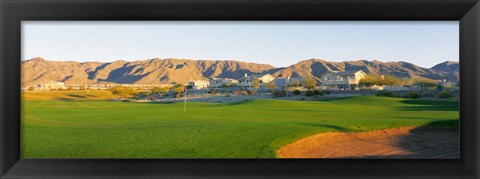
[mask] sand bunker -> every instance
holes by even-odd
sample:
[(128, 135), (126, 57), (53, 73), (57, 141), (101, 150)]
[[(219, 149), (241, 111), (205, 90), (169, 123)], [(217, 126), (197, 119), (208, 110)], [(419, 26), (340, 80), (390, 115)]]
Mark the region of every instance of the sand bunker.
[(278, 156), (282, 158), (385, 158), (389, 159), (396, 158), (438, 159), (456, 159), (460, 157), (459, 150), (459, 132), (457, 131), (417, 127), (403, 127), (367, 132), (350, 133), (336, 132), (320, 133), (300, 140), (282, 147), (277, 152)]

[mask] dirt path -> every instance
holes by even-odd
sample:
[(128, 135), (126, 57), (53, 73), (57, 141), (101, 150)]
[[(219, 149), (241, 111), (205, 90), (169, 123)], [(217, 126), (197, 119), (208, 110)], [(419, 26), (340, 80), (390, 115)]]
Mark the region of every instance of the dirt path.
[(389, 158), (407, 158), (430, 159), (452, 159), (459, 158), (459, 132), (457, 131), (417, 127), (403, 127), (367, 132), (350, 133), (336, 132), (320, 133), (300, 140), (282, 147), (277, 152), (278, 156), (282, 158)]

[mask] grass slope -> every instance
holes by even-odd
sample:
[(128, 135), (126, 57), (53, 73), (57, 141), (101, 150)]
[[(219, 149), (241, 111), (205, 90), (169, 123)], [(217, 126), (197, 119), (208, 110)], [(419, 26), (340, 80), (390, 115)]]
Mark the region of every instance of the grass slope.
[(22, 100), (22, 149), (21, 154), (23, 158), (273, 158), (277, 149), (296, 140), (319, 132), (336, 131), (365, 131), (392, 127), (424, 125), (434, 122), (457, 127), (459, 118), (457, 101), (431, 101), (365, 96), (361, 96), (323, 101), (254, 100), (240, 103), (224, 104), (202, 103), (188, 103), (188, 112), (183, 114), (183, 103), (140, 103), (80, 100)]

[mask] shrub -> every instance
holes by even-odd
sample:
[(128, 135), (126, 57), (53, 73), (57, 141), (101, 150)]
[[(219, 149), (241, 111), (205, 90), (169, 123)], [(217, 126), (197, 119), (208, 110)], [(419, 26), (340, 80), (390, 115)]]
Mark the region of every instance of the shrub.
[(180, 94), (183, 93), (185, 87), (179, 84), (178, 84), (176, 85), (175, 85), (169, 89), (174, 95), (175, 93), (175, 96), (180, 96), (176, 94)]
[(318, 95), (322, 96), (326, 93), (324, 91), (316, 90), (313, 91), (314, 95)]
[(257, 91), (249, 91), (249, 94), (252, 95), (257, 95)]
[(34, 91), (35, 89), (35, 87), (31, 86), (28, 88), (28, 91)]
[(441, 98), (450, 98), (454, 96), (450, 93), (446, 91), (442, 91), (444, 92), (439, 93), (438, 97)]
[(376, 96), (380, 96), (393, 97), (397, 96), (396, 95), (396, 93), (394, 92), (383, 90), (381, 90), (375, 93)]
[(305, 94), (305, 96), (314, 96), (314, 92), (312, 91), (306, 91)]
[(426, 92), (423, 92), (422, 96), (429, 97), (433, 97), (434, 96), (433, 92), (428, 92), (430, 91)]
[(294, 90), (293, 93), (295, 95), (300, 95), (301, 93), (301, 91), (299, 90)]
[(155, 87), (151, 89), (151, 93), (163, 94), (168, 92), (169, 90), (169, 88), (165, 87)]
[(240, 91), (240, 94), (244, 95), (248, 95), (249, 93), (249, 92), (245, 90), (241, 90), (243, 91)]
[(421, 95), (419, 93), (415, 92), (410, 92), (408, 95), (409, 98), (416, 99), (421, 97)]
[(302, 97), (301, 100), (305, 100), (307, 98)]
[(113, 87), (109, 89), (112, 93), (112, 94), (119, 95), (128, 96), (132, 95), (136, 95), (137, 93), (137, 91), (131, 87), (130, 87), (117, 86)]
[(274, 91), (272, 94), (273, 97), (285, 97), (287, 94), (287, 92), (285, 91)]
[(145, 97), (146, 98), (152, 94), (150, 91), (142, 91), (144, 92), (140, 92), (137, 94), (136, 95), (137, 98), (144, 98)]
[(326, 96), (327, 95), (330, 95), (330, 91), (325, 91)]
[(234, 95), (236, 95), (240, 92), (237, 90), (236, 90), (232, 91), (233, 96)]

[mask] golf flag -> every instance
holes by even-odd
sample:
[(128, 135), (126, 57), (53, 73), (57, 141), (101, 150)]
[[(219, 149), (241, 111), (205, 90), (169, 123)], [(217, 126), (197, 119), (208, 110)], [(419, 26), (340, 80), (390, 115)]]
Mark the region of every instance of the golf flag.
[(185, 85), (184, 89), (183, 93), (184, 91), (184, 112), (186, 112), (186, 107), (187, 95), (187, 91), (188, 91), (186, 86)]

